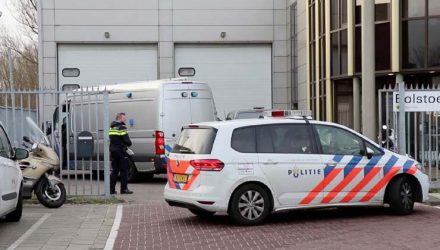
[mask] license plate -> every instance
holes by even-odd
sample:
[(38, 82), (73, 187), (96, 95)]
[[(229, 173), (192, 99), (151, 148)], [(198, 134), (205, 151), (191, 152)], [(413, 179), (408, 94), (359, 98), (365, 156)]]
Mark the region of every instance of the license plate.
[(182, 183), (187, 183), (188, 177), (188, 175), (176, 174), (175, 173), (173, 179), (175, 182)]

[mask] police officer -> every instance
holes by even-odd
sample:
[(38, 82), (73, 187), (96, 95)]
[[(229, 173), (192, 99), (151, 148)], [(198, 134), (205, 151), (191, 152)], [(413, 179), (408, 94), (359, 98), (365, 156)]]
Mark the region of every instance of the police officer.
[(110, 190), (111, 194), (116, 194), (115, 186), (117, 177), (120, 171), (121, 188), (120, 189), (121, 194), (132, 194), (133, 192), (129, 190), (127, 186), (128, 164), (127, 155), (126, 151), (132, 144), (127, 132), (126, 123), (126, 117), (125, 113), (118, 113), (116, 116), (116, 120), (111, 123), (109, 131), (110, 145), (110, 154), (112, 162), (112, 168), (110, 182)]

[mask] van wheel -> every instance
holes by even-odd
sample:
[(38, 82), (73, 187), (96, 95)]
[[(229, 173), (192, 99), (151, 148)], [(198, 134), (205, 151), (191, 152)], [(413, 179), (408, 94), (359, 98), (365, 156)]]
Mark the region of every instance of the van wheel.
[(21, 218), (22, 217), (23, 203), (22, 190), (21, 188), (18, 197), (18, 199), (16, 209), (12, 212), (10, 214), (6, 215), (5, 220), (11, 222), (18, 222)]
[(414, 189), (410, 181), (407, 177), (403, 176), (392, 181), (388, 189), (389, 204), (391, 209), (394, 213), (402, 215), (406, 215), (412, 213), (414, 205)]
[(129, 156), (128, 161), (128, 172), (127, 181), (131, 183), (136, 182), (139, 180), (139, 174), (136, 168), (135, 164), (131, 158)]
[(205, 218), (213, 216), (216, 213), (214, 212), (213, 212), (205, 210), (193, 209), (189, 209), (190, 212), (195, 215), (200, 217)]
[(237, 224), (247, 226), (256, 225), (262, 223), (266, 218), (269, 215), (270, 203), (269, 197), (267, 193), (263, 188), (258, 185), (254, 184), (248, 184), (243, 186), (242, 186), (235, 191), (232, 197), (229, 208), (229, 214), (234, 222)]

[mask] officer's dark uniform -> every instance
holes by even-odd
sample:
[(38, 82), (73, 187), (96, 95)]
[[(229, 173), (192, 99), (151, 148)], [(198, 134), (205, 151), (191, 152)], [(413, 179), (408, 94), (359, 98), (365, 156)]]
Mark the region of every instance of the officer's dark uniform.
[(125, 193), (128, 189), (127, 185), (128, 165), (126, 150), (132, 145), (132, 143), (128, 135), (126, 125), (122, 122), (115, 121), (111, 123), (109, 131), (110, 145), (110, 154), (112, 162), (112, 168), (110, 182), (110, 190), (112, 194), (116, 193), (115, 191), (116, 179), (120, 171), (121, 187), (121, 193)]

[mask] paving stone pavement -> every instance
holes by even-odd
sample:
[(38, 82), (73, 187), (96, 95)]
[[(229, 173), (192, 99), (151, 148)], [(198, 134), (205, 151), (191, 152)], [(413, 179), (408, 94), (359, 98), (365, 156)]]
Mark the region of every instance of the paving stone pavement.
[(408, 216), (397, 216), (390, 213), (387, 209), (379, 207), (348, 209), (333, 209), (294, 211), (272, 215), (266, 223), (260, 226), (252, 227), (241, 227), (232, 225), (225, 215), (215, 216), (209, 219), (202, 219), (195, 216), (185, 209), (170, 207), (166, 203), (152, 202), (148, 204), (128, 205), (124, 207), (124, 211), (114, 249), (282, 249), (439, 249), (440, 241), (438, 237), (440, 209), (423, 205), (417, 205), (415, 212)]
[(30, 210), (34, 213), (39, 213), (47, 217), (41, 225), (34, 231), (22, 242), (15, 248), (16, 250), (37, 249), (47, 250), (56, 249), (67, 249), (71, 250), (82, 249), (104, 249), (109, 234), (112, 227), (116, 212), (116, 205), (72, 205), (66, 204), (58, 209), (48, 209), (38, 205), (26, 205), (24, 209), (25, 213)]
[[(115, 242), (114, 249), (281, 249), (440, 249), (440, 240), (437, 235), (440, 230), (438, 219), (440, 215), (440, 209), (421, 205), (417, 205), (415, 213), (409, 216), (393, 216), (384, 208), (359, 208), (352, 210), (327, 209), (323, 210), (293, 211), (272, 215), (265, 224), (255, 227), (240, 227), (232, 224), (226, 215), (217, 215), (209, 219), (201, 219), (192, 215), (188, 210), (168, 206), (163, 199), (163, 187), (166, 178), (162, 176), (152, 181), (128, 185), (135, 193), (131, 195), (117, 195), (125, 200), (121, 224)], [(15, 249), (103, 249), (106, 243), (115, 219), (117, 205), (65, 205), (58, 209), (48, 209), (40, 205), (25, 205), (25, 227), (29, 227), (45, 215), (49, 214), (46, 220)], [(440, 194), (433, 194), (432, 198), (440, 202)], [(8, 245), (0, 245), (0, 250), (7, 249)]]

